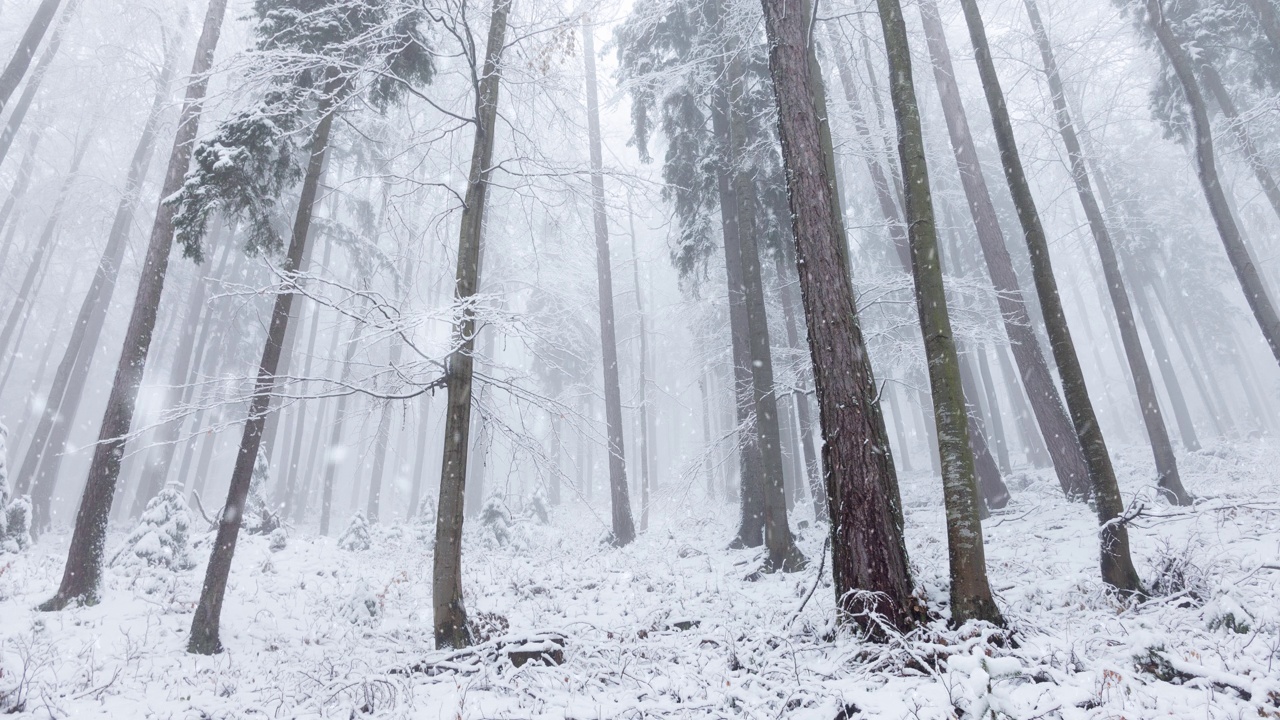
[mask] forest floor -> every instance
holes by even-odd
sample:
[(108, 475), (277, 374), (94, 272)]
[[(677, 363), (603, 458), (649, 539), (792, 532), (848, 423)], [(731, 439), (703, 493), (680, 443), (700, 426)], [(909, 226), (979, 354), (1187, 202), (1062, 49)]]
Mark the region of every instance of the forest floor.
[[(1050, 472), (1016, 473), (1010, 480), (1014, 501), (984, 524), (991, 583), (1015, 636), (1016, 646), (992, 644), (983, 628), (946, 629), (944, 621), (881, 646), (833, 630), (833, 596), (827, 578), (793, 621), (816, 576), (817, 562), (804, 572), (745, 580), (761, 560), (758, 551), (726, 551), (736, 513), (730, 505), (703, 501), (701, 490), (666, 486), (649, 532), (624, 550), (599, 544), (604, 516), (577, 503), (557, 509), (550, 527), (531, 519), (514, 522), (505, 541), (478, 521), (468, 529), (464, 565), (468, 611), (492, 626), (499, 615), (510, 625), (470, 652), (437, 652), (431, 634), (430, 532), (414, 526), (374, 527), (372, 549), (354, 552), (295, 530), (285, 549), (272, 552), (265, 537), (241, 538), (222, 621), (223, 654), (206, 658), (183, 652), (211, 536), (196, 534), (195, 568), (174, 574), (111, 567), (100, 605), (46, 615), (31, 610), (57, 587), (68, 537), (53, 535), (22, 555), (0, 557), (0, 696), (23, 704), (18, 716), (38, 718), (134, 718), (373, 717), (402, 718), (905, 718), (1280, 718), (1280, 442), (1265, 440), (1222, 444), (1179, 457), (1185, 484), (1201, 498), (1193, 509), (1172, 508), (1153, 497), (1149, 456), (1137, 449), (1119, 452), (1117, 464), (1127, 499), (1146, 502), (1131, 530), (1136, 563), (1159, 597), (1139, 605), (1122, 603), (1104, 591), (1098, 578), (1095, 518), (1087, 506), (1063, 502)], [(918, 584), (931, 606), (945, 613), (947, 563), (939, 483), (923, 475), (903, 479), (909, 547)], [(541, 634), (564, 637), (563, 666), (512, 666), (509, 641)], [(804, 552), (816, 562), (824, 539), (812, 522), (798, 532)], [(109, 553), (124, 537), (112, 534)]]

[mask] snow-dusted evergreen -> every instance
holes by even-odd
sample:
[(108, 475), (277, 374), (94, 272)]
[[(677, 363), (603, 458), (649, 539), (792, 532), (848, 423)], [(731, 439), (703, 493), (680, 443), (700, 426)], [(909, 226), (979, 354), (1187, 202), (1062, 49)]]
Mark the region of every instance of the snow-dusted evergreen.
[(176, 571), (190, 569), (194, 564), (190, 552), (190, 544), (192, 528), (192, 512), (185, 499), (182, 486), (171, 481), (149, 501), (136, 526), (126, 538), (124, 544), (114, 555), (111, 564), (126, 565), (136, 565)]

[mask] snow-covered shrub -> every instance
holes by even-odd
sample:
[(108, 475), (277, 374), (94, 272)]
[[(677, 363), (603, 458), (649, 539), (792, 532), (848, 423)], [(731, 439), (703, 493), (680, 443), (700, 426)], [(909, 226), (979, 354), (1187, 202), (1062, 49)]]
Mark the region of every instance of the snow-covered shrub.
[(964, 717), (985, 718), (1023, 717), (1024, 713), (1014, 699), (1007, 682), (1022, 677), (1023, 671), (1020, 661), (1014, 657), (988, 657), (979, 646), (969, 654), (956, 654), (947, 659), (947, 668), (961, 695), (968, 695), (962, 708)]
[(502, 502), (498, 497), (491, 497), (484, 505), (480, 514), (480, 521), (482, 525), (500, 545), (507, 545), (512, 540), (512, 518)]
[(1208, 577), (1205, 569), (1195, 562), (1195, 546), (1189, 541), (1185, 547), (1177, 548), (1164, 541), (1157, 549), (1153, 558), (1154, 574), (1149, 584), (1150, 593), (1156, 597), (1166, 597), (1180, 594), (1197, 603), (1202, 602), (1211, 595)]
[(112, 559), (112, 564), (137, 565), (174, 570), (184, 570), (194, 566), (187, 551), (191, 524), (191, 511), (185, 500), (181, 486), (171, 481), (149, 502), (136, 527), (127, 538), (124, 545)]
[(287, 534), (283, 528), (278, 527), (269, 534), (268, 545), (269, 549), (273, 552), (278, 552), (284, 550), (287, 546)]
[(0, 552), (16, 553), (27, 549), (32, 543), (30, 534), (31, 522), (31, 504), (29, 496), (22, 496), (9, 502), (2, 515), (4, 528), (0, 536)]
[(437, 499), (434, 495), (427, 494), (422, 499), (412, 520), (412, 531), (419, 542), (433, 543), (435, 534)]
[(530, 502), (529, 511), (531, 516), (541, 524), (545, 525), (550, 523), (548, 504), (545, 494), (542, 488), (538, 488), (534, 493)]
[(1253, 615), (1247, 610), (1231, 594), (1223, 593), (1217, 596), (1203, 608), (1202, 615), (1209, 630), (1225, 629), (1231, 632), (1242, 634), (1247, 634), (1255, 623)]
[(338, 541), (338, 546), (345, 550), (358, 552), (368, 550), (372, 545), (369, 526), (364, 514), (358, 511), (352, 518), (346, 529)]
[(278, 515), (271, 511), (265, 498), (265, 492), (269, 483), (270, 473), (269, 466), (264, 455), (260, 453), (255, 462), (241, 526), (242, 531), (250, 534), (269, 535), (281, 526)]
[(382, 609), (380, 600), (370, 587), (366, 583), (361, 582), (350, 597), (342, 604), (341, 615), (350, 622), (357, 625), (373, 625), (380, 615)]

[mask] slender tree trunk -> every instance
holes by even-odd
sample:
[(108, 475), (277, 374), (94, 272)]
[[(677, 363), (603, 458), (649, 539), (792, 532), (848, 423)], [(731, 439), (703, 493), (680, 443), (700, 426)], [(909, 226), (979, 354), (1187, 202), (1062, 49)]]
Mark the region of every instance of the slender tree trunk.
[(586, 90), (592, 185), (592, 200), (596, 245), (600, 321), (607, 434), (609, 445), (609, 471), (611, 494), (613, 542), (618, 546), (628, 545), (636, 536), (630, 505), (623, 440), (623, 422), (613, 298), (613, 289), (605, 198), (602, 152), (597, 95), (593, 30), (584, 17), (583, 32), (583, 50), (587, 79)]
[[(283, 505), (282, 515), (291, 517), (297, 500), (298, 478), (302, 457), (302, 448), (307, 419), (310, 413), (300, 407), (295, 421), (293, 431), (293, 443), (290, 455), (291, 461), (284, 471), (286, 475), (281, 495), (277, 499), (277, 505)], [(321, 308), (318, 304), (313, 310), (304, 360), (302, 377), (311, 377), (316, 342), (319, 331), (320, 312)], [(330, 265), (331, 254), (333, 243), (332, 239), (326, 236), (322, 261), (322, 267), (327, 269)]]
[[(462, 597), (461, 548), (466, 473), (472, 398), (475, 321), (472, 311), (464, 305), (456, 322), (453, 341), (457, 347), (449, 361), (442, 468), (440, 480), (433, 573), (434, 632), (437, 646), (458, 648), (470, 645), (472, 638)], [(500, 65), (512, 0), (494, 0), (483, 67), (476, 92), (476, 133), (460, 230), (455, 291), (455, 301), (460, 305), (467, 303), (477, 293), (481, 268), (479, 261), (486, 199), (491, 168), (500, 84)]]
[(971, 449), (973, 453), (979, 491), (985, 506), (979, 509), (983, 519), (989, 515), (986, 510), (1003, 509), (1012, 498), (1001, 476), (1001, 471), (990, 448), (989, 437), (978, 398), (982, 397), (974, 368), (972, 355), (957, 343), (962, 387), (965, 398)]
[[(981, 502), (978, 490), (966, 395), (976, 398), (975, 391), (963, 391), (961, 366), (949, 318), (920, 118), (912, 79), (910, 52), (900, 6), (896, 0), (878, 0), (890, 68), (890, 91), (898, 132), (899, 160), (902, 170), (915, 299), (924, 342), (942, 465), (942, 474), (950, 563), (952, 624), (959, 625), (974, 619), (1002, 626), (1004, 622), (992, 596), (986, 574), (984, 549), (980, 522)], [(990, 469), (995, 470), (995, 464), (987, 453)]]
[[(1049, 466), (1052, 462), (1039, 431), (1034, 422), (1027, 398), (1018, 390), (1021, 384), (1009, 356), (1004, 347), (997, 347), (996, 352), (1005, 386), (1009, 390), (1024, 447), (1026, 459), (1033, 466), (1039, 468)], [(1074, 428), (1071, 436), (1075, 437)]]
[[(173, 208), (161, 202), (157, 210), (125, 339), (78, 513), (62, 584), (54, 597), (40, 607), (44, 610), (60, 610), (73, 601), (93, 603), (97, 600), (107, 522), (151, 340), (173, 241)], [(226, 8), (226, 0), (211, 0), (200, 37), (160, 198), (168, 198), (180, 189), (189, 165), (208, 81), (208, 76)]]
[(92, 141), (93, 130), (79, 142), (74, 152), (71, 165), (59, 189), (56, 199), (29, 260), (27, 269), (3, 328), (0, 332), (0, 357), (9, 356), (9, 345), (19, 322), (25, 315), (28, 307), (35, 299), (33, 289), (49, 255), (59, 239), (57, 231), (66, 201), (79, 172), (80, 165)]
[(1207, 385), (1206, 376), (1198, 361), (1197, 354), (1177, 321), (1170, 313), (1163, 294), (1159, 277), (1148, 277), (1146, 284), (1154, 297), (1160, 311), (1196, 385), (1199, 395), (1213, 422), (1217, 434), (1222, 435), (1230, 432), (1232, 419), (1229, 412), (1224, 409), (1226, 399), (1221, 390), (1211, 391)]
[(1069, 412), (1088, 465), (1094, 504), (1101, 528), (1101, 573), (1104, 581), (1122, 593), (1141, 594), (1141, 584), (1129, 550), (1127, 527), (1119, 520), (1124, 507), (1105, 441), (1098, 423), (1066, 320), (1052, 267), (1047, 240), (1018, 152), (1011, 122), (987, 41), (984, 26), (975, 0), (961, 0), (989, 110), (991, 114), (1004, 171), (1029, 251), (1034, 279), (1052, 350), (1061, 378)]
[[(792, 394), (792, 401), (795, 406), (799, 427), (799, 442), (802, 448), (806, 481), (813, 499), (815, 519), (820, 522), (826, 522), (829, 518), (828, 502), (818, 458), (814, 446), (814, 431), (806, 384), (806, 373), (797, 373), (797, 385)], [(803, 350), (798, 328), (795, 289), (789, 279), (795, 267), (793, 248), (785, 243), (782, 250), (774, 255), (789, 349), (799, 355)]]
[[(7, 267), (6, 263), (13, 246), (15, 233), (21, 213), (14, 215), (15, 206), (22, 200), (30, 184), (38, 147), (44, 131), (40, 130), (31, 135), (12, 186), (4, 204), (0, 211), (0, 229), (8, 228), (1, 248), (0, 246), (0, 271)], [(8, 223), (12, 218), (13, 224)]]
[[(1280, 53), (1280, 20), (1270, 0), (1244, 0), (1256, 16), (1259, 23), (1267, 39), (1275, 52)], [(1277, 81), (1273, 74), (1273, 82)]]
[(1154, 456), (1158, 478), (1157, 485), (1171, 502), (1186, 506), (1192, 502), (1181, 482), (1172, 445), (1159, 404), (1155, 384), (1147, 363), (1136, 321), (1114, 246), (1101, 209), (1094, 195), (1080, 144), (1069, 111), (1051, 45), (1034, 0), (1023, 0), (1039, 47), (1059, 125), (1059, 132), (1067, 151), (1070, 171), (1099, 253), (1104, 277), (1118, 324), (1125, 357), (1134, 383), (1142, 415)]
[(50, 25), (61, 0), (42, 0), (25, 32), (20, 40), (13, 56), (0, 75), (0, 111), (2, 111), (24, 76), (35, 53)]
[[(368, 521), (377, 523), (379, 519), (383, 480), (387, 456), (391, 421), (394, 408), (391, 401), (382, 401), (383, 405), (375, 438), (374, 456), (366, 514)], [(392, 367), (398, 367), (402, 348), (398, 337), (394, 337), (390, 353), (390, 363)]]
[(1005, 429), (1003, 417), (985, 348), (980, 344), (974, 350), (974, 354), (978, 367), (979, 375), (985, 396), (993, 435), (995, 439), (996, 453), (1001, 472), (1008, 475), (1012, 470), (1008, 447), (1008, 435)]
[(284, 285), (276, 298), (247, 420), (231, 478), (227, 499), (219, 519), (218, 530), (208, 564), (200, 598), (193, 618), (188, 652), (207, 655), (221, 652), (222, 647), (219, 635), (221, 610), (255, 464), (260, 452), (266, 416), (269, 412), (295, 292), (293, 284), (302, 270), (313, 213), (335, 114), (332, 110), (339, 83), (331, 81), (328, 94), (320, 103), (319, 120), (310, 141), (310, 156), (303, 182), (286, 261), (283, 267)]
[[(345, 424), (348, 414), (349, 394), (343, 394), (338, 399), (333, 423), (329, 430), (330, 434), (328, 444), (321, 452), (324, 464), (324, 473), (321, 494), (321, 504), (319, 522), (319, 534), (329, 535), (333, 510), (333, 498), (338, 466), (342, 455), (338, 450), (343, 447), (343, 437)], [(355, 355), (359, 345), (362, 326), (358, 320), (353, 325), (346, 347), (339, 381), (344, 384), (349, 380)], [(317, 427), (317, 439), (321, 428)]]
[(1167, 23), (1159, 0), (1145, 0), (1148, 19), (1163, 51), (1173, 68), (1186, 97), (1194, 129), (1195, 158), (1202, 188), (1227, 255), (1250, 307), (1274, 356), (1280, 362), (1280, 319), (1237, 223), (1220, 182), (1216, 166), (1213, 136), (1205, 101), (1196, 79), (1192, 60)]
[[(44, 50), (31, 73), (23, 92), (14, 106), (4, 128), (0, 133), (0, 165), (6, 159), (13, 142), (32, 104), (52, 61), (56, 56), (65, 33), (82, 0), (72, 0), (64, 9)], [(6, 107), (9, 94), (0, 89), (0, 111)], [(5, 82), (0, 78), (0, 87)]]
[(1069, 499), (1083, 499), (1089, 492), (1088, 467), (1039, 344), (985, 179), (963, 105), (937, 5), (933, 0), (922, 0), (919, 6), (937, 85), (952, 147), (988, 274), (996, 291), (997, 301), (1018, 369), (1038, 427), (1051, 457), (1060, 486)]
[(640, 531), (644, 531), (648, 529), (651, 484), (650, 447), (648, 387), (648, 346), (647, 327), (639, 269), (639, 262), (633, 212), (628, 197), (628, 217), (632, 254), (633, 278), (639, 323), (639, 401), (641, 477), (641, 512)]
[(1152, 306), (1140, 282), (1134, 289), (1134, 300), (1157, 362), (1178, 425), (1184, 448), (1192, 452), (1199, 450), (1200, 445), (1182, 389), (1172, 362), (1171, 356)]
[(424, 396), (419, 422), (418, 444), (415, 459), (408, 511), (411, 516), (416, 516), (420, 508), (422, 495), (423, 476), (425, 475), (427, 445), (429, 438), (429, 424), (431, 404), (431, 394)]
[(706, 477), (706, 491), (708, 500), (715, 501), (719, 495), (717, 491), (717, 479), (713, 461), (715, 442), (712, 430), (712, 422), (710, 404), (708, 398), (708, 375), (704, 366), (698, 380), (699, 392), (701, 398), (703, 442), (703, 471)]
[(823, 436), (823, 463), (832, 519), (832, 566), (835, 596), (841, 619), (859, 624), (865, 631), (878, 632), (867, 612), (875, 612), (893, 626), (905, 630), (914, 625), (917, 615), (908, 560), (902, 533), (902, 508), (884, 421), (877, 400), (878, 394), (856, 313), (843, 225), (832, 170), (824, 153), (824, 129), (816, 104), (819, 67), (810, 61), (807, 14), (782, 0), (762, 0), (770, 51), (769, 64), (776, 104), (798, 265)]
[(1200, 76), (1207, 88), (1214, 98), (1234, 134), (1248, 164), (1265, 195), (1274, 212), (1280, 217), (1280, 188), (1263, 160), (1259, 151), (1248, 131), (1248, 127), (1241, 119), (1233, 99), (1223, 83), (1216, 68), (1206, 62), (1199, 64)]

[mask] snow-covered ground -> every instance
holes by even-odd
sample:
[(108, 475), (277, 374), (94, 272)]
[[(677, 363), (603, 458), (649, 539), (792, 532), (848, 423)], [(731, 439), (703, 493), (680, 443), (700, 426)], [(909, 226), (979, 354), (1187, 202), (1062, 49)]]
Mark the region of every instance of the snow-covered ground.
[[(196, 532), (192, 570), (156, 573), (127, 565), (108, 570), (102, 604), (48, 615), (32, 611), (58, 585), (67, 536), (49, 537), (23, 555), (0, 555), (0, 690), (23, 718), (250, 718), (254, 717), (559, 718), (725, 717), (742, 718), (945, 717), (1084, 718), (1280, 718), (1280, 443), (1261, 441), (1219, 445), (1180, 458), (1185, 484), (1201, 498), (1195, 509), (1169, 508), (1150, 494), (1150, 457), (1138, 448), (1120, 453), (1117, 463), (1126, 497), (1145, 499), (1148, 508), (1132, 529), (1134, 552), (1145, 581), (1166, 594), (1134, 607), (1107, 596), (1097, 578), (1095, 520), (1087, 506), (1065, 504), (1047, 472), (1013, 476), (1014, 501), (985, 524), (991, 582), (1014, 633), (1015, 646), (990, 644), (979, 627), (947, 632), (943, 623), (881, 646), (833, 630), (833, 600), (828, 579), (792, 621), (815, 579), (816, 562), (806, 572), (744, 580), (758, 562), (757, 552), (727, 550), (734, 510), (669, 487), (650, 530), (625, 550), (601, 546), (598, 517), (579, 505), (556, 509), (553, 526), (518, 520), (505, 544), (477, 522), (468, 530), (464, 569), (469, 611), (493, 628), (493, 638), (470, 652), (437, 652), (432, 646), (430, 597), (431, 553), (419, 527), (374, 527), (368, 551), (340, 550), (337, 540), (293, 532), (285, 549), (273, 552), (265, 536), (242, 538), (221, 625), (226, 652), (216, 657), (192, 657), (183, 651), (211, 537)], [(938, 484), (924, 476), (903, 479), (909, 545), (918, 583), (936, 609), (946, 604), (946, 555)], [(550, 632), (565, 637), (563, 666), (514, 665), (502, 653), (503, 638)], [(800, 529), (802, 547), (815, 561), (824, 543), (818, 528)], [(124, 530), (112, 536), (107, 555), (125, 539)]]

